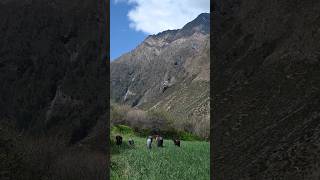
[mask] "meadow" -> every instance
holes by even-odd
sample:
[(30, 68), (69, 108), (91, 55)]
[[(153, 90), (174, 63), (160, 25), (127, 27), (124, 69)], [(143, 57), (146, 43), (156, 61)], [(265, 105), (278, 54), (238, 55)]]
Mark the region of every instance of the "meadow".
[[(164, 139), (164, 147), (159, 147), (159, 149), (153, 141), (152, 150), (147, 149), (146, 144), (146, 138), (138, 137), (131, 133), (126, 134), (121, 134), (123, 138), (123, 144), (119, 147), (112, 143), (111, 162), (111, 179), (114, 180), (179, 180), (183, 179), (184, 180), (206, 180), (210, 179), (210, 147), (209, 142), (203, 141), (181, 141), (181, 147), (174, 146), (172, 140)], [(135, 142), (134, 148), (128, 145), (129, 136), (133, 138)], [(114, 133), (112, 133), (112, 134), (114, 138)]]

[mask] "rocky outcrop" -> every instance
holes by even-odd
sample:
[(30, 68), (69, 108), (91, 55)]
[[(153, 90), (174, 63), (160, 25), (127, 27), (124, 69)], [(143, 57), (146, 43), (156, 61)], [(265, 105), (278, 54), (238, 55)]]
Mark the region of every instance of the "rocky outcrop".
[(230, 180), (237, 179), (242, 180), (265, 179), (315, 180), (319, 178), (320, 146), (319, 135), (320, 125), (319, 121), (320, 85), (320, 58), (319, 53), (320, 43), (320, 2), (314, 0), (306, 2), (298, 1), (275, 1), (234, 0), (230, 1), (217, 1), (217, 7), (215, 19), (216, 34), (213, 46), (213, 58), (212, 81), (213, 89), (213, 119), (211, 132), (214, 153), (213, 158), (214, 176), (216, 180)]

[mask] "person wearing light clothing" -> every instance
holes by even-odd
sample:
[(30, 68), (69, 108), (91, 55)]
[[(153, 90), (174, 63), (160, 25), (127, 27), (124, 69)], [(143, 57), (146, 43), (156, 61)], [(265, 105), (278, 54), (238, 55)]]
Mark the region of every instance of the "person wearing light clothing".
[(152, 137), (150, 135), (147, 140), (147, 148), (150, 149), (152, 148)]

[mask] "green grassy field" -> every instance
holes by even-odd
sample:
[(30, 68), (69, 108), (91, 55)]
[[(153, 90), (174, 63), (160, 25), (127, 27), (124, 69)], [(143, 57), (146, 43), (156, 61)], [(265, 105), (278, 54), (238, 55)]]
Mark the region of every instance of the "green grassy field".
[(134, 136), (133, 138), (135, 142), (135, 147), (129, 147), (127, 142), (128, 140), (128, 136), (124, 136), (124, 144), (119, 147), (113, 144), (111, 158), (111, 179), (114, 180), (176, 180), (189, 180), (206, 180), (210, 179), (210, 147), (208, 142), (202, 141), (181, 141), (181, 147), (176, 147), (171, 140), (164, 139), (164, 148), (158, 148), (154, 142), (153, 142), (151, 150), (147, 149), (146, 144), (146, 139)]

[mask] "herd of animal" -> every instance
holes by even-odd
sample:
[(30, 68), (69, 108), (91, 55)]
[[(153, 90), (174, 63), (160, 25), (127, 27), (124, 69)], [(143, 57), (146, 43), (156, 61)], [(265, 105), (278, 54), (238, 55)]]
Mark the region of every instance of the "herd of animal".
[[(152, 147), (153, 139), (155, 139), (157, 147), (163, 147), (163, 143), (164, 141), (163, 137), (159, 135), (154, 135), (156, 136), (148, 136), (146, 144), (148, 149), (151, 149)], [(119, 135), (117, 135), (116, 138), (116, 145), (120, 146), (121, 144), (122, 146), (123, 138), (123, 137)], [(174, 144), (174, 145), (180, 147), (180, 140), (178, 138), (174, 138), (172, 139)], [(131, 138), (128, 139), (128, 143), (130, 146), (134, 146), (134, 140)]]

